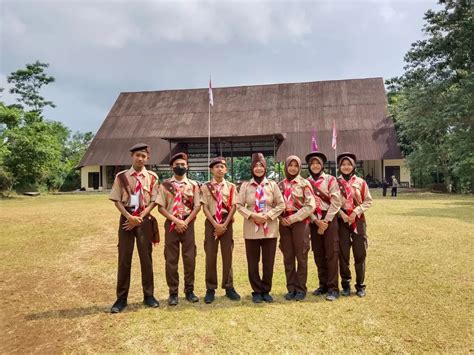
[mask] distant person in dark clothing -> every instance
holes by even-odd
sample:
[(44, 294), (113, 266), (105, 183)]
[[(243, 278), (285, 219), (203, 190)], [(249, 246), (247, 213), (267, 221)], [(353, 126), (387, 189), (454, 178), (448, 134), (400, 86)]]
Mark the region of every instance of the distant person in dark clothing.
[(399, 183), (395, 176), (392, 176), (392, 184), (391, 195), (392, 197), (396, 197), (397, 195), (397, 191), (399, 184)]
[(382, 183), (383, 192), (383, 196), (386, 197), (387, 191), (388, 186), (390, 186), (390, 183), (386, 180), (388, 179), (384, 179)]

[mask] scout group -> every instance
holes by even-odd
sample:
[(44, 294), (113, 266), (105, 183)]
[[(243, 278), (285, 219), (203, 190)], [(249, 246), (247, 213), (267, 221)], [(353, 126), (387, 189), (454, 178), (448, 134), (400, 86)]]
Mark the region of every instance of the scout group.
[[(357, 296), (365, 297), (365, 264), (367, 244), (366, 225), (364, 213), (373, 203), (366, 181), (355, 175), (357, 157), (351, 153), (340, 154), (337, 158), (339, 177), (335, 177), (323, 172), (327, 157), (321, 152), (313, 152), (305, 156), (310, 176), (307, 180), (300, 175), (302, 163), (296, 155), (289, 156), (285, 163), (285, 179), (278, 184), (266, 177), (267, 169), (266, 160), (261, 153), (253, 153), (250, 168), (252, 179), (241, 184), (240, 189), (225, 179), (227, 168), (225, 157), (216, 157), (209, 166), (213, 179), (202, 185), (186, 177), (189, 157), (183, 152), (171, 157), (169, 163), (174, 175), (160, 184), (155, 173), (144, 168), (150, 156), (149, 145), (137, 144), (130, 148), (132, 167), (117, 174), (109, 197), (121, 213), (118, 236), (118, 258), (117, 299), (111, 309), (111, 313), (119, 313), (127, 306), (133, 250), (136, 241), (141, 267), (144, 305), (157, 308), (159, 304), (155, 298), (152, 262), (152, 248), (160, 239), (157, 221), (150, 212), (155, 208), (166, 218), (164, 248), (166, 279), (169, 290), (168, 305), (178, 306), (179, 275), (178, 264), (181, 250), (184, 267), (184, 290), (186, 301), (199, 302), (194, 290), (196, 251), (194, 222), (201, 207), (206, 217), (204, 246), (206, 264), (205, 279), (207, 289), (204, 300), (207, 305), (213, 302), (218, 285), (216, 264), (219, 244), (222, 257), (222, 273), (221, 286), (229, 299), (237, 301), (241, 299), (233, 284), (232, 263), (234, 214), (238, 211), (243, 217), (243, 229), (249, 280), (252, 290), (252, 302), (257, 303), (274, 301), (271, 294), (274, 263), (278, 240), (283, 255), (287, 289), (286, 300), (302, 301), (306, 297), (308, 253), (312, 249), (318, 272), (319, 287), (311, 293), (316, 296), (325, 295), (326, 300), (334, 302), (340, 295), (349, 296), (351, 292), (350, 252), (352, 248), (355, 265), (355, 287)], [(342, 290), (340, 294), (338, 282), (340, 273)]]

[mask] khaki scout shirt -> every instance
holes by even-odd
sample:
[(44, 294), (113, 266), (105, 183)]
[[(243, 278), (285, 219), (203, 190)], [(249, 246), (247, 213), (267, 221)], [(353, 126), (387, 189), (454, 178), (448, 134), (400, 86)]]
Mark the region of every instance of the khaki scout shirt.
[[(200, 205), (200, 189), (198, 184), (193, 180), (189, 179), (185, 176), (180, 182), (173, 176), (172, 178), (165, 180), (166, 182), (175, 183), (179, 185), (181, 190), (183, 194), (183, 198), (189, 200), (191, 199), (193, 202), (193, 209), (197, 209)], [(164, 181), (158, 190), (157, 196), (155, 201), (158, 205), (163, 207), (171, 214), (173, 214), (173, 204), (175, 196), (170, 192), (163, 186)], [(182, 205), (185, 216), (191, 214), (192, 210), (185, 204)]]
[[(229, 207), (231, 208), (236, 204), (237, 194), (237, 190), (234, 184), (224, 180), (221, 184), (221, 191), (223, 203), (222, 206), (223, 213), (229, 213)], [(208, 188), (207, 184), (203, 184), (201, 188), (201, 204), (205, 205), (208, 209), (211, 215), (215, 217), (216, 211), (217, 203)], [(233, 195), (231, 199), (231, 206), (229, 206), (229, 201), (231, 189), (233, 190)], [(219, 184), (213, 178), (210, 184), (217, 185)]]
[[(359, 216), (366, 212), (372, 205), (373, 200), (369, 191), (367, 183), (360, 177), (355, 176), (349, 180), (351, 185), (353, 194), (359, 202), (359, 206), (355, 207), (354, 212)], [(341, 190), (342, 209), (347, 201), (346, 200), (343, 195)], [(338, 179), (344, 179), (341, 175)], [(364, 190), (364, 194), (362, 196), (362, 190)]]
[[(112, 188), (109, 195), (109, 199), (113, 201), (121, 201), (125, 207), (130, 207), (130, 197), (121, 183), (118, 176), (121, 174), (125, 174), (125, 176), (129, 182), (130, 189), (133, 195), (137, 182), (137, 178), (131, 174), (135, 173), (135, 169), (132, 166), (129, 170), (125, 170), (118, 173), (115, 178)], [(159, 183), (158, 176), (153, 172), (148, 170), (144, 167), (140, 173), (139, 178), (143, 186), (144, 196), (145, 205), (148, 206), (151, 202), (155, 200), (157, 195)]]
[[(342, 197), (340, 191), (339, 186), (335, 177), (331, 175), (327, 174), (323, 172), (319, 177), (318, 182), (321, 180), (323, 181), (319, 184), (319, 190), (330, 197), (330, 205), (315, 194), (316, 202), (319, 206), (322, 211), (328, 211), (323, 219), (324, 220), (330, 222), (338, 212), (342, 204)], [(313, 221), (317, 219), (316, 213), (315, 212), (310, 215), (311, 220)], [(314, 181), (311, 176), (309, 179), (311, 186)]]
[(249, 218), (255, 214), (254, 208), (255, 204), (255, 195), (257, 184), (253, 178), (249, 182), (244, 182), (240, 188), (236, 203), (238, 212), (244, 217), (244, 238), (251, 239), (278, 238), (279, 234), (278, 223), (277, 217), (283, 212), (285, 205), (282, 195), (278, 186), (275, 182), (265, 178), (262, 182), (264, 185), (264, 192), (266, 200), (266, 210), (265, 214), (270, 218), (267, 223), (268, 227), (268, 233), (266, 237), (262, 226), (256, 233), (255, 229), (255, 223)]
[(284, 205), (287, 212), (294, 212), (287, 218), (290, 223), (292, 223), (303, 221), (310, 216), (316, 207), (316, 203), (312, 192), (312, 188), (309, 182), (305, 179), (299, 175), (293, 179), (291, 184), (292, 188), (291, 199), (295, 202), (290, 206)]

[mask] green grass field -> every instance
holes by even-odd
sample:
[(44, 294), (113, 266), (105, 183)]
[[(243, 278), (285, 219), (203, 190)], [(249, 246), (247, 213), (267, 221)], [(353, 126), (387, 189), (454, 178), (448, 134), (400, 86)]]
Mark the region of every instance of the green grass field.
[[(112, 315), (107, 312), (115, 299), (118, 213), (106, 195), (83, 195), (24, 197), (0, 201), (1, 236), (0, 241), (0, 352), (218, 352), (402, 352), (474, 352), (473, 331), (473, 222), (474, 200), (473, 196), (452, 196), (427, 194), (413, 194), (402, 196), (396, 199), (376, 197), (374, 207), (367, 213), (369, 242), (367, 269), (367, 298), (361, 299), (353, 296), (331, 303), (309, 294), (303, 303), (284, 301), (283, 296), (286, 291), (281, 252), (277, 251), (273, 294), (277, 301), (271, 304), (254, 305), (249, 297), (251, 290), (248, 284), (241, 218), (237, 218), (235, 229), (234, 275), (236, 288), (244, 298), (237, 303), (224, 299), (222, 289), (213, 305), (189, 304), (182, 298), (178, 307), (170, 308), (166, 305), (167, 289), (164, 274), (163, 244), (156, 247), (154, 253), (156, 295), (162, 304), (159, 309), (146, 309), (142, 304), (138, 256), (135, 250), (129, 306), (122, 314)], [(196, 293), (202, 298), (204, 293), (203, 213), (197, 220), (198, 256), (196, 274)], [(318, 286), (316, 270), (311, 252), (308, 285), (311, 290)], [(162, 232), (163, 219), (159, 218)]]

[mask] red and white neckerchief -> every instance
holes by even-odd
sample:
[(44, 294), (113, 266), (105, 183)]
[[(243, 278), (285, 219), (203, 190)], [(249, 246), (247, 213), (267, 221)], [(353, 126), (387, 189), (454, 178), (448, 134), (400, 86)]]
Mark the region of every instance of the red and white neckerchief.
[(136, 183), (134, 193), (136, 195), (138, 195), (139, 202), (139, 206), (135, 206), (135, 209), (132, 215), (135, 216), (139, 215), (144, 209), (145, 205), (144, 196), (143, 186), (142, 182), (140, 178), (145, 176), (142, 172), (136, 172), (136, 171), (132, 173), (132, 176), (134, 176), (136, 180)]
[[(348, 182), (344, 178), (340, 177), (340, 181), (345, 191), (346, 197), (345, 195), (344, 210), (345, 210), (347, 215), (350, 216), (354, 210), (355, 209), (354, 198), (353, 193), (354, 193), (352, 185), (356, 180), (357, 178), (354, 174)], [(351, 223), (351, 228), (356, 234), (358, 233), (357, 229), (357, 225), (358, 215), (352, 224)]]
[(222, 223), (222, 211), (223, 199), (222, 192), (224, 185), (225, 184), (220, 184), (216, 183), (214, 184), (216, 195), (216, 215), (215, 213), (216, 222), (220, 224)]
[[(175, 192), (174, 201), (173, 199), (172, 215), (176, 217), (181, 220), (182, 220), (184, 212), (183, 197), (182, 187), (184, 184), (184, 182), (172, 182)], [(170, 226), (169, 232), (172, 232), (175, 228), (175, 224), (173, 221)]]
[[(256, 185), (255, 200), (255, 204), (254, 211), (257, 213), (261, 213), (266, 211), (266, 199), (264, 191), (264, 183), (263, 181), (260, 185), (255, 182), (253, 183)], [(269, 230), (267, 221), (263, 224), (264, 236), (267, 236)], [(255, 223), (255, 233), (257, 233), (262, 225)]]
[(297, 183), (294, 179), (290, 181), (286, 178), (283, 182), (284, 188), (284, 193), (283, 195), (287, 212), (290, 214), (292, 214), (295, 212), (293, 208), (295, 204), (293, 199), (292, 196), (293, 186)]
[[(316, 194), (315, 195), (314, 193), (317, 206), (316, 207), (316, 214), (319, 220), (320, 219), (321, 221), (322, 217), (321, 200)], [(323, 183), (324, 179), (324, 177), (323, 176), (319, 176), (319, 177), (315, 182), (315, 180), (311, 178), (313, 187), (320, 189), (321, 189), (321, 184)]]

